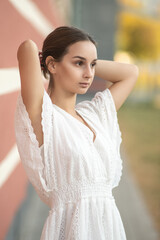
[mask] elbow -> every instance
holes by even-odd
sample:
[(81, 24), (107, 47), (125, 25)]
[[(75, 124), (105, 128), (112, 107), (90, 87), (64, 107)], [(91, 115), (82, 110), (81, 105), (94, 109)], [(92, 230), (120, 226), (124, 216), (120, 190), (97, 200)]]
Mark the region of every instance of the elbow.
[(131, 75), (133, 80), (136, 81), (137, 81), (139, 74), (139, 69), (137, 65), (133, 64), (130, 66), (132, 66)]
[(36, 44), (33, 40), (29, 39), (28, 39), (24, 41), (19, 45), (17, 52), (17, 58), (19, 61), (19, 58), (23, 55), (25, 51), (27, 51), (31, 48), (36, 48), (37, 50), (37, 45)]
[(136, 78), (138, 78), (139, 74), (139, 69), (137, 65), (134, 65), (134, 70)]

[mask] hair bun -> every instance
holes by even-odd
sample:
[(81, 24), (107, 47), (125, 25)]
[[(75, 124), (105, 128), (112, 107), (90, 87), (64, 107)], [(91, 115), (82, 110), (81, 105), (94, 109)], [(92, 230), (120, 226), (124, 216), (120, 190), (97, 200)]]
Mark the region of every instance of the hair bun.
[(43, 51), (39, 50), (39, 58), (42, 71), (44, 68), (44, 64), (42, 60), (43, 57), (42, 52)]

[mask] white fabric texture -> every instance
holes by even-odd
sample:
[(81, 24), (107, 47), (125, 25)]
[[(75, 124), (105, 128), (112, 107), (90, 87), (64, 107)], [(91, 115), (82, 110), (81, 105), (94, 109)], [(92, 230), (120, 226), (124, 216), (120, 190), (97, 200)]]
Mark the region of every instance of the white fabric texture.
[(91, 100), (86, 100), (76, 104), (75, 109), (97, 135), (93, 143), (93, 132), (84, 124), (63, 109), (52, 103), (48, 93), (44, 90), (42, 113), (43, 144), (40, 148), (34, 133), (28, 113), (23, 102), (21, 94), (18, 95), (15, 117), (15, 131), (17, 144), (22, 163), (29, 179), (42, 201), (47, 204), (50, 208), (49, 214), (44, 225), (41, 236), (41, 240), (125, 240), (126, 237), (122, 221), (113, 196), (112, 195), (112, 189), (118, 185), (122, 174), (122, 160), (120, 154), (120, 145), (122, 141), (115, 105), (112, 95), (108, 88), (103, 91), (97, 92)]

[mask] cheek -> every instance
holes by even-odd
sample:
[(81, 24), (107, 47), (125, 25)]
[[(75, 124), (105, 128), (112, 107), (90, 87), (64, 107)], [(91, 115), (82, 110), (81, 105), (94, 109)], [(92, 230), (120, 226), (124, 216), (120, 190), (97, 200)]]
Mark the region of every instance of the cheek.
[(69, 79), (67, 80), (72, 80), (76, 78), (74, 77), (80, 77), (82, 73), (82, 71), (81, 70), (77, 68), (72, 65), (69, 65), (64, 67), (62, 72), (60, 73), (64, 75), (62, 77)]
[(67, 77), (68, 79), (68, 68), (66, 67), (62, 67), (58, 68), (57, 72), (56, 72), (58, 80), (58, 81), (63, 83), (66, 79)]

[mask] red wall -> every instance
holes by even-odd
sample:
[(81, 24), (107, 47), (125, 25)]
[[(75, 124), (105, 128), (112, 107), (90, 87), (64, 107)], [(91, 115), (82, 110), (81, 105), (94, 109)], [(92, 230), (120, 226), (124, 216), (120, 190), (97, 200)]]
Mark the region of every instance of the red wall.
[[(7, 0), (1, 0), (0, 3), (0, 43), (1, 41), (0, 48), (1, 55), (0, 60), (0, 71), (5, 68), (12, 68), (18, 66), (16, 55), (19, 44), (26, 39), (30, 38), (37, 43), (40, 50), (44, 37), (22, 14), (18, 12), (14, 6)], [(0, 189), (0, 240), (4, 239), (14, 216), (26, 195), (27, 186), (28, 180), (22, 165), (21, 161), (14, 170), (13, 170)], [(14, 115), (18, 93), (18, 91), (12, 91), (8, 93), (0, 93), (0, 159), (0, 163), (4, 162), (7, 155), (15, 144), (14, 123)], [(63, 20), (59, 15), (55, 5), (49, 0), (35, 0), (34, 2), (38, 8), (53, 26), (54, 28), (59, 26), (63, 24)], [(0, 81), (12, 81), (12, 79), (7, 79), (7, 74), (5, 79), (0, 79)]]

